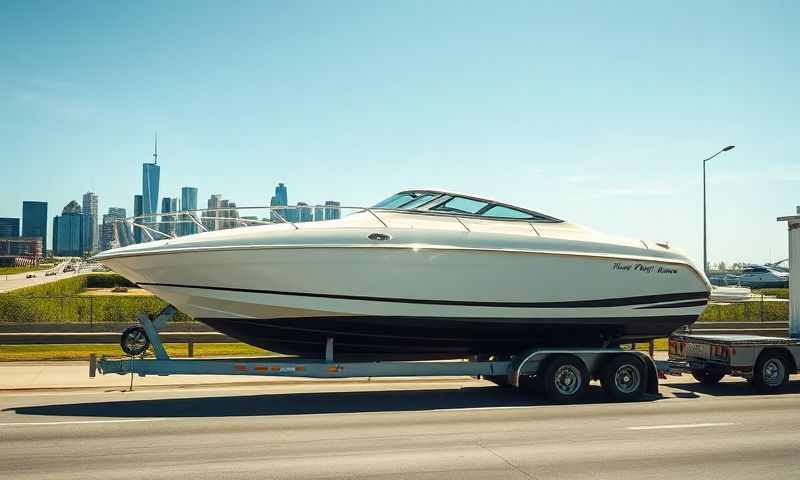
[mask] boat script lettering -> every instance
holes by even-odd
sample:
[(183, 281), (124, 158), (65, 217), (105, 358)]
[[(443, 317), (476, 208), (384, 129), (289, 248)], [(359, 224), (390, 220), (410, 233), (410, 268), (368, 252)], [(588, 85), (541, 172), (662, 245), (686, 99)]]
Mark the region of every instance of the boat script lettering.
[(645, 273), (672, 274), (676, 274), (678, 273), (677, 269), (662, 266), (650, 265), (639, 263), (633, 264), (613, 263), (612, 268), (613, 270), (628, 271), (636, 271)]

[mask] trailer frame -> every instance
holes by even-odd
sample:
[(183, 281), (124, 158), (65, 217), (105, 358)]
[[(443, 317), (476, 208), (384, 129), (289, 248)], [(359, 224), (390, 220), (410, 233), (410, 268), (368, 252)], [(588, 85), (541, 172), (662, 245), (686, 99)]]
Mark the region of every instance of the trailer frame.
[[(335, 360), (335, 338), (327, 338), (324, 358), (278, 357), (252, 358), (173, 359), (168, 354), (158, 333), (177, 312), (174, 306), (169, 305), (153, 318), (144, 312), (137, 315), (138, 325), (123, 331), (121, 342), (123, 349), (130, 331), (144, 332), (148, 344), (156, 358), (144, 358), (143, 354), (117, 358), (90, 356), (89, 376), (93, 378), (98, 374), (128, 374), (166, 376), (175, 374), (186, 375), (238, 375), (332, 379), (364, 377), (403, 377), (468, 376), (485, 378), (499, 385), (524, 388), (543, 378), (554, 367), (553, 362), (565, 362), (562, 386), (569, 392), (569, 381), (588, 383), (591, 379), (606, 379), (602, 387), (616, 400), (636, 400), (644, 394), (658, 394), (657, 368), (653, 360), (642, 352), (617, 348), (533, 348), (522, 354), (505, 359), (421, 361), (379, 361), (339, 362)], [(641, 384), (626, 394), (611, 384), (609, 373), (604, 371), (608, 365), (619, 359), (628, 359), (628, 370)], [(576, 401), (585, 392), (585, 387), (574, 393), (564, 394), (564, 389), (549, 388), (547, 383), (543, 389), (551, 400), (561, 403)]]

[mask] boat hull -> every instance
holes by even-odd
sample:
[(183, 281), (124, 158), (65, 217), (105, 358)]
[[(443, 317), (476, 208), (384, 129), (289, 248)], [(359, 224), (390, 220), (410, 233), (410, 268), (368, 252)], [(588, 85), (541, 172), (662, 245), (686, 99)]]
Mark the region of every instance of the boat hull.
[(534, 346), (596, 346), (662, 337), (698, 318), (708, 299), (708, 285), (691, 265), (670, 259), (556, 252), (452, 248), (411, 245), (387, 248), (364, 246), (330, 247), (274, 247), (228, 250), (186, 251), (110, 258), (102, 262), (195, 318), (243, 342), (280, 353), (315, 357), (324, 355), (326, 338), (334, 338), (337, 356), (367, 359), (417, 359), (454, 358), (480, 354), (509, 355)]

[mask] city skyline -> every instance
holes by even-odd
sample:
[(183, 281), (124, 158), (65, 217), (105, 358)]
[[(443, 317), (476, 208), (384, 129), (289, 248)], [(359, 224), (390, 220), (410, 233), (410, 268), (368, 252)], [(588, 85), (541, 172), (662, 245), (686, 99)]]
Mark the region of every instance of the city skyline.
[[(795, 211), (800, 183), (793, 143), (800, 126), (794, 107), (800, 100), (800, 60), (794, 52), (800, 33), (792, 21), (800, 12), (800, 4), (734, 4), (712, 1), (688, 8), (679, 4), (538, 4), (470, 5), (444, 1), (426, 5), (407, 3), (367, 5), (345, 2), (309, 6), (246, 2), (223, 6), (203, 3), (179, 12), (164, 3), (131, 4), (124, 11), (107, 4), (50, 5), (46, 10), (18, 1), (9, 5), (0, 19), (0, 105), (5, 113), (0, 134), (11, 175), (0, 195), (0, 217), (19, 217), (22, 200), (46, 200), (53, 210), (86, 191), (97, 192), (102, 206), (131, 207), (144, 160), (151, 160), (153, 131), (159, 130), (160, 197), (180, 195), (180, 186), (197, 186), (201, 199), (220, 191), (240, 205), (264, 205), (276, 180), (292, 187), (292, 198), (310, 203), (334, 198), (346, 205), (371, 205), (400, 190), (433, 186), (491, 197), (600, 230), (644, 240), (667, 240), (700, 264), (702, 240), (701, 161), (727, 144), (737, 149), (708, 163), (709, 262), (763, 262), (787, 257), (786, 227), (775, 218)], [(180, 35), (163, 25), (186, 25)]]

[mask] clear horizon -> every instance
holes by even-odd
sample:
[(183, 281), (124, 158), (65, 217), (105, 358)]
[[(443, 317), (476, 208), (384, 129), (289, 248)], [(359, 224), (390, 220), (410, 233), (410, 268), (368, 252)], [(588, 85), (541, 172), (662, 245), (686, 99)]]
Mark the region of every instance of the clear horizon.
[(701, 160), (731, 143), (737, 147), (709, 162), (709, 261), (762, 263), (787, 258), (787, 227), (775, 217), (794, 214), (800, 199), (800, 175), (792, 145), (800, 128), (797, 113), (800, 79), (800, 33), (795, 26), (800, 6), (790, 2), (734, 5), (716, 1), (690, 6), (568, 2), (561, 4), (441, 2), (400, 3), (316, 2), (305, 4), (261, 2), (141, 2), (133, 4), (32, 2), (9, 2), (0, 7), (0, 140), (4, 146), (4, 178), (0, 202), (0, 217), (21, 217), (23, 200), (48, 201), (48, 229), (65, 204), (88, 191), (98, 193), (100, 216), (114, 206), (133, 214), (133, 195), (141, 193), (142, 163), (152, 161), (153, 132), (159, 132), (160, 197), (180, 197), (181, 186), (198, 187), (198, 208), (214, 193), (243, 205), (267, 205), (278, 181), (287, 184), (290, 204), (339, 200), (344, 205), (371, 205), (399, 190), (418, 187), (439, 187), (491, 197), (613, 234), (669, 241), (700, 263), (702, 240)]

